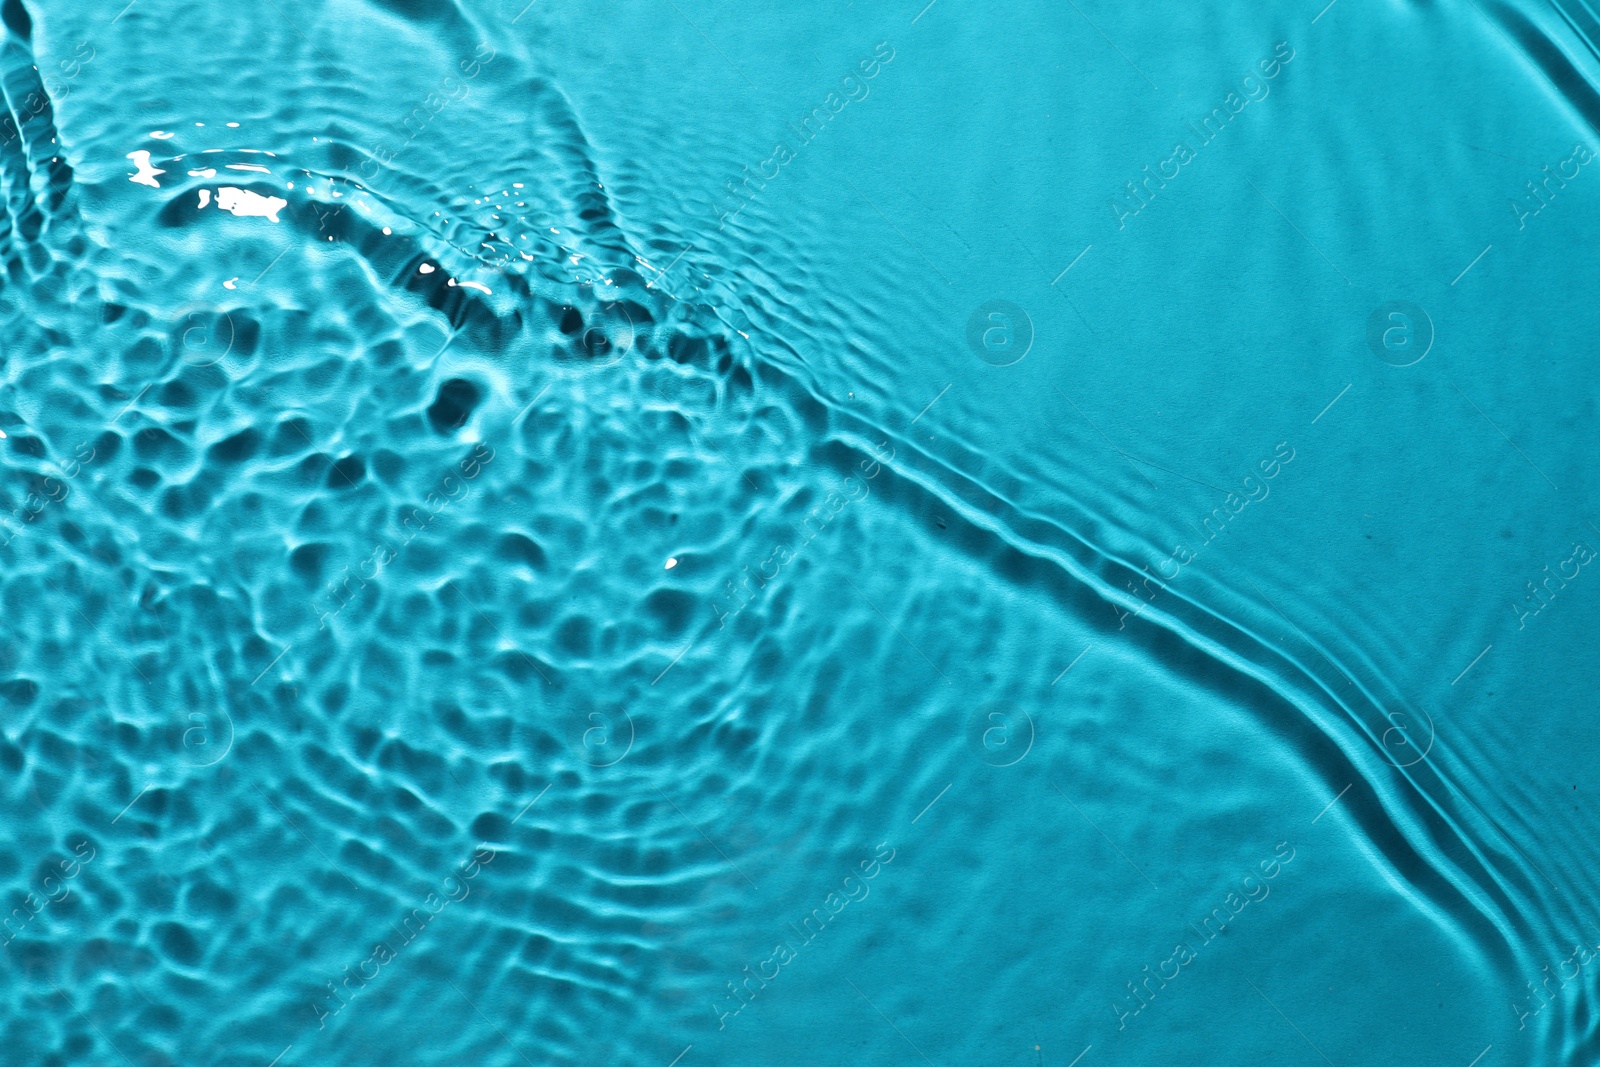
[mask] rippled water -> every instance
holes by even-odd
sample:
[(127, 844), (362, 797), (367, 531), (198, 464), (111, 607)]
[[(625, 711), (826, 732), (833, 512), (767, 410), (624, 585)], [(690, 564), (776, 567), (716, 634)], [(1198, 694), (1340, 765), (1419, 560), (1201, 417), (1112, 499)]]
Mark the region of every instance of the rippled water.
[(748, 5), (385, 0), (234, 4), (4, 0), (0, 63), (0, 325), (3, 584), (3, 1064), (1014, 1064), (1592, 1064), (1600, 1061), (1596, 605), (1594, 228), (1600, 223), (1600, 18), (1585, 0), (1314, 0), (1284, 4)]

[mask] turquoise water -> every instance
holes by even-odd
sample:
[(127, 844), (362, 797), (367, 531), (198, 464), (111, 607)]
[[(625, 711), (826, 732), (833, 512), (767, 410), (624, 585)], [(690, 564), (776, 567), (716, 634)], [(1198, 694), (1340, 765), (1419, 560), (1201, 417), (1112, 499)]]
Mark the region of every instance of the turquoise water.
[(763, 9), (711, 0), (564, 5), (545, 0), (268, 0), (263, 4), (4, 0), (0, 63), (0, 354), (4, 959), (0, 1063), (24, 1065), (595, 1064), (698, 1065), (1593, 1064), (1600, 1061), (1600, 817), (1596, 813), (1596, 320), (1600, 18), (1585, 0), (835, 4)]

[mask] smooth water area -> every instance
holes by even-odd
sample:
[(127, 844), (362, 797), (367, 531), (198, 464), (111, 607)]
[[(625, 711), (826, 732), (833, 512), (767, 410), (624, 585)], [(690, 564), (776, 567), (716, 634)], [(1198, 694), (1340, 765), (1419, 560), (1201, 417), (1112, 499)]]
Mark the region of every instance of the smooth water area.
[(268, 0), (264, 4), (3, 0), (0, 131), (0, 696), (2, 1064), (985, 1065), (1305, 1064), (1588, 1065), (1600, 1062), (1600, 721), (1596, 721), (1596, 230), (1600, 223), (1600, 17), (1586, 0), (1400, 0), (743, 5), (719, 0)]

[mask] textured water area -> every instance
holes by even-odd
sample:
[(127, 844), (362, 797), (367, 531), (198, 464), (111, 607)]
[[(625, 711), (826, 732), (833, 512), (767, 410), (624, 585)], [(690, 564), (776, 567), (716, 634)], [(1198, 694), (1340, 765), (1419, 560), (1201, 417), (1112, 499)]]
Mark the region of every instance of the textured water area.
[(1586, 0), (1273, 0), (741, 4), (725, 0), (264, 0), (2, 0), (0, 152), (0, 1065), (24, 1067), (495, 1065), (1086, 1067), (1159, 1064), (1504, 1067), (1600, 1064), (1600, 719), (1595, 235), (1600, 221), (1600, 12)]

